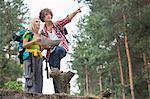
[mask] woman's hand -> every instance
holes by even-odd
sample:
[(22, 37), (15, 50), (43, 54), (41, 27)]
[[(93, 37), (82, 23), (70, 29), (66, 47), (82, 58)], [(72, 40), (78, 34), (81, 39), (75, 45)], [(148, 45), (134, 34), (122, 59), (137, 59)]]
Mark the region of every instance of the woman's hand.
[(35, 40), (35, 42), (40, 42), (41, 41), (40, 37), (36, 37)]

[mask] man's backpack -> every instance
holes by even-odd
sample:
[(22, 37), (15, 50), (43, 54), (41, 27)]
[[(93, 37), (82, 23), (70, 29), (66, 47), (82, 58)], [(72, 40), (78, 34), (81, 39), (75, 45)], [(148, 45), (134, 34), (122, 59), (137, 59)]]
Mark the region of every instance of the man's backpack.
[(20, 61), (20, 62), (22, 65), (24, 60), (23, 57), (23, 53), (25, 52), (25, 48), (23, 46), (23, 35), (26, 33), (30, 33), (30, 36), (29, 41), (31, 41), (33, 37), (32, 31), (25, 29), (21, 29), (17, 31), (13, 37), (13, 40), (18, 42), (18, 50), (19, 54), (18, 52), (18, 57)]

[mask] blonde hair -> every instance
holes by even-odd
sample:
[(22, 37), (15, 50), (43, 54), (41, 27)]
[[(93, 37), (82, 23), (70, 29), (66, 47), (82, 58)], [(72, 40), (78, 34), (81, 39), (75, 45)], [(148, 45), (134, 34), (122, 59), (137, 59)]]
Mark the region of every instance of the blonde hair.
[(39, 18), (33, 18), (31, 18), (30, 21), (29, 29), (33, 31), (33, 32), (38, 31), (37, 26), (36, 28), (36, 23), (37, 19), (39, 20)]

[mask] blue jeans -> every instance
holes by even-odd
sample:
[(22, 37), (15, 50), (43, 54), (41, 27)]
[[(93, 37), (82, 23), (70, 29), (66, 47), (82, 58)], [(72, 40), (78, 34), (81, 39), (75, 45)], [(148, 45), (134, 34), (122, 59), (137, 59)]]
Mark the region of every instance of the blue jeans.
[(60, 69), (60, 63), (62, 58), (65, 57), (67, 52), (66, 51), (63, 47), (64, 46), (56, 46), (55, 50), (51, 53), (50, 52), (49, 62), (49, 66), (53, 68), (57, 68)]
[[(65, 57), (67, 52), (66, 51), (62, 46), (57, 46), (53, 52), (51, 53), (50, 54), (49, 59), (48, 63), (49, 62), (50, 69), (51, 67), (54, 68), (58, 68), (60, 71), (60, 63), (62, 58)], [(57, 87), (58, 87), (55, 80), (53, 78), (53, 82), (55, 93), (59, 93), (59, 91)]]

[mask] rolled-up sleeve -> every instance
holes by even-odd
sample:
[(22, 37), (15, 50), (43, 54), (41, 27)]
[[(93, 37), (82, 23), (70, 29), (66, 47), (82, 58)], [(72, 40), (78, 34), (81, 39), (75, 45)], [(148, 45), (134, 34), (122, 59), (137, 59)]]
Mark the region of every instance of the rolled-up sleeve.
[(58, 20), (57, 23), (60, 27), (64, 27), (66, 24), (71, 22), (72, 21), (68, 18), (68, 14), (64, 19)]

